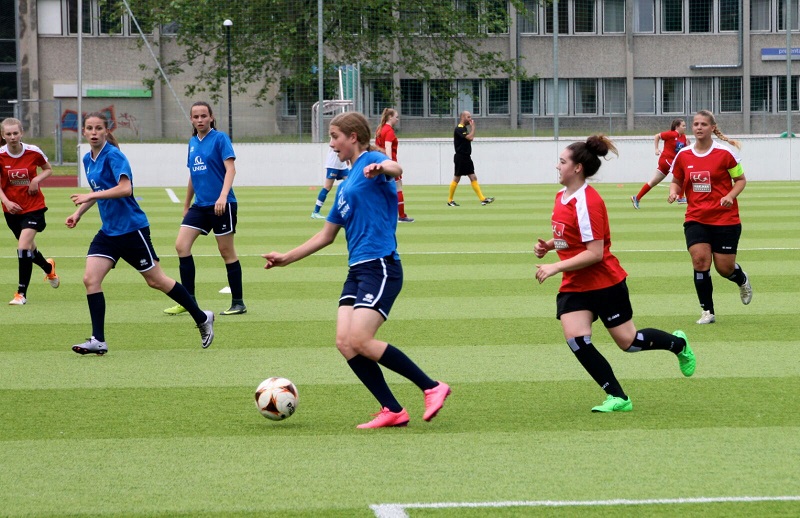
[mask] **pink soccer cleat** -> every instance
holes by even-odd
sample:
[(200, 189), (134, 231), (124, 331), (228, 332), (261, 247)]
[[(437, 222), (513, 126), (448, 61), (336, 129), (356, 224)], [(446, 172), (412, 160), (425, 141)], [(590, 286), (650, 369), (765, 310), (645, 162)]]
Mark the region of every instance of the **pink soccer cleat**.
[(445, 401), (451, 392), (450, 386), (443, 382), (438, 382), (439, 384), (435, 387), (424, 391), (425, 397), (425, 411), (423, 417), (424, 421), (429, 421), (434, 417), (435, 417), (442, 407)]
[(373, 414), (374, 419), (366, 423), (358, 425), (357, 428), (362, 429), (366, 429), (388, 427), (403, 427), (407, 425), (410, 419), (406, 409), (402, 409), (401, 411), (396, 413), (392, 412), (384, 406), (379, 413)]

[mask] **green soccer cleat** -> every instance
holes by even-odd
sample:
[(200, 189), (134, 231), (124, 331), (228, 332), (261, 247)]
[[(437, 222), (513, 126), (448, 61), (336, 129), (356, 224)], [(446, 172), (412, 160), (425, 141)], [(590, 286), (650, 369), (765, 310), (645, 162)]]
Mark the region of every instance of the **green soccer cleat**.
[(675, 330), (672, 334), (677, 337), (684, 339), (685, 343), (685, 347), (681, 352), (677, 354), (680, 370), (684, 376), (689, 377), (694, 374), (696, 366), (696, 358), (690, 346), (686, 334), (681, 330)]
[(187, 310), (181, 305), (177, 305), (172, 307), (171, 307), (164, 310), (163, 313), (174, 316), (175, 315), (179, 315), (185, 313), (187, 313)]
[(624, 399), (610, 395), (608, 395), (605, 401), (600, 405), (592, 408), (592, 412), (610, 413), (611, 412), (628, 412), (632, 410), (633, 406), (630, 398)]

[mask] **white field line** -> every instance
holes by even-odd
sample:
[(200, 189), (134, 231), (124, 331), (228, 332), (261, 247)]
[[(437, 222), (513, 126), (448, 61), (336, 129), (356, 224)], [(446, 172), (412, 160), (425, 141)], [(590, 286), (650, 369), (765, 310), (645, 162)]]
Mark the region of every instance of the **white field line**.
[(180, 203), (179, 199), (171, 188), (166, 188), (165, 190), (168, 196), (173, 203)]
[(576, 501), (516, 501), (482, 502), (420, 503), (396, 504), (377, 504), (369, 506), (375, 514), (376, 518), (408, 518), (407, 509), (440, 509), (463, 508), (495, 508), (518, 507), (573, 507), (584, 506), (588, 507), (603, 506), (638, 505), (666, 505), (720, 503), (745, 503), (779, 501), (800, 501), (800, 496), (743, 496), (741, 497), (708, 497), (688, 498), (631, 500), (627, 499)]

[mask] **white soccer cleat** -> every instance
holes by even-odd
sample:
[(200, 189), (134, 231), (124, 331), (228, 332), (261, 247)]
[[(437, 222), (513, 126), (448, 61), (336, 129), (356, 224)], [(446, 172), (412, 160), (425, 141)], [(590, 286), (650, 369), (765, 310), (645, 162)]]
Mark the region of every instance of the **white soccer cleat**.
[(751, 285), (749, 281), (749, 278), (745, 272), (743, 272), (746, 278), (745, 283), (739, 287), (741, 300), (744, 305), (748, 305), (751, 302), (753, 293)]
[(711, 313), (712, 312), (706, 310), (701, 313), (701, 315), (700, 319), (695, 322), (698, 324), (710, 324), (715, 323), (715, 315)]

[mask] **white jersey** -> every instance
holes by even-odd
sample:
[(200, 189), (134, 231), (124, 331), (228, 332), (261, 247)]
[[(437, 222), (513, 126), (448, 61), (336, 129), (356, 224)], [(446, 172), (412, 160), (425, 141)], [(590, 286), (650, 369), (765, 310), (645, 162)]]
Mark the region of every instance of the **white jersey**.
[(326, 169), (345, 170), (349, 168), (348, 164), (339, 160), (337, 153), (330, 147), (329, 150), (326, 162)]

